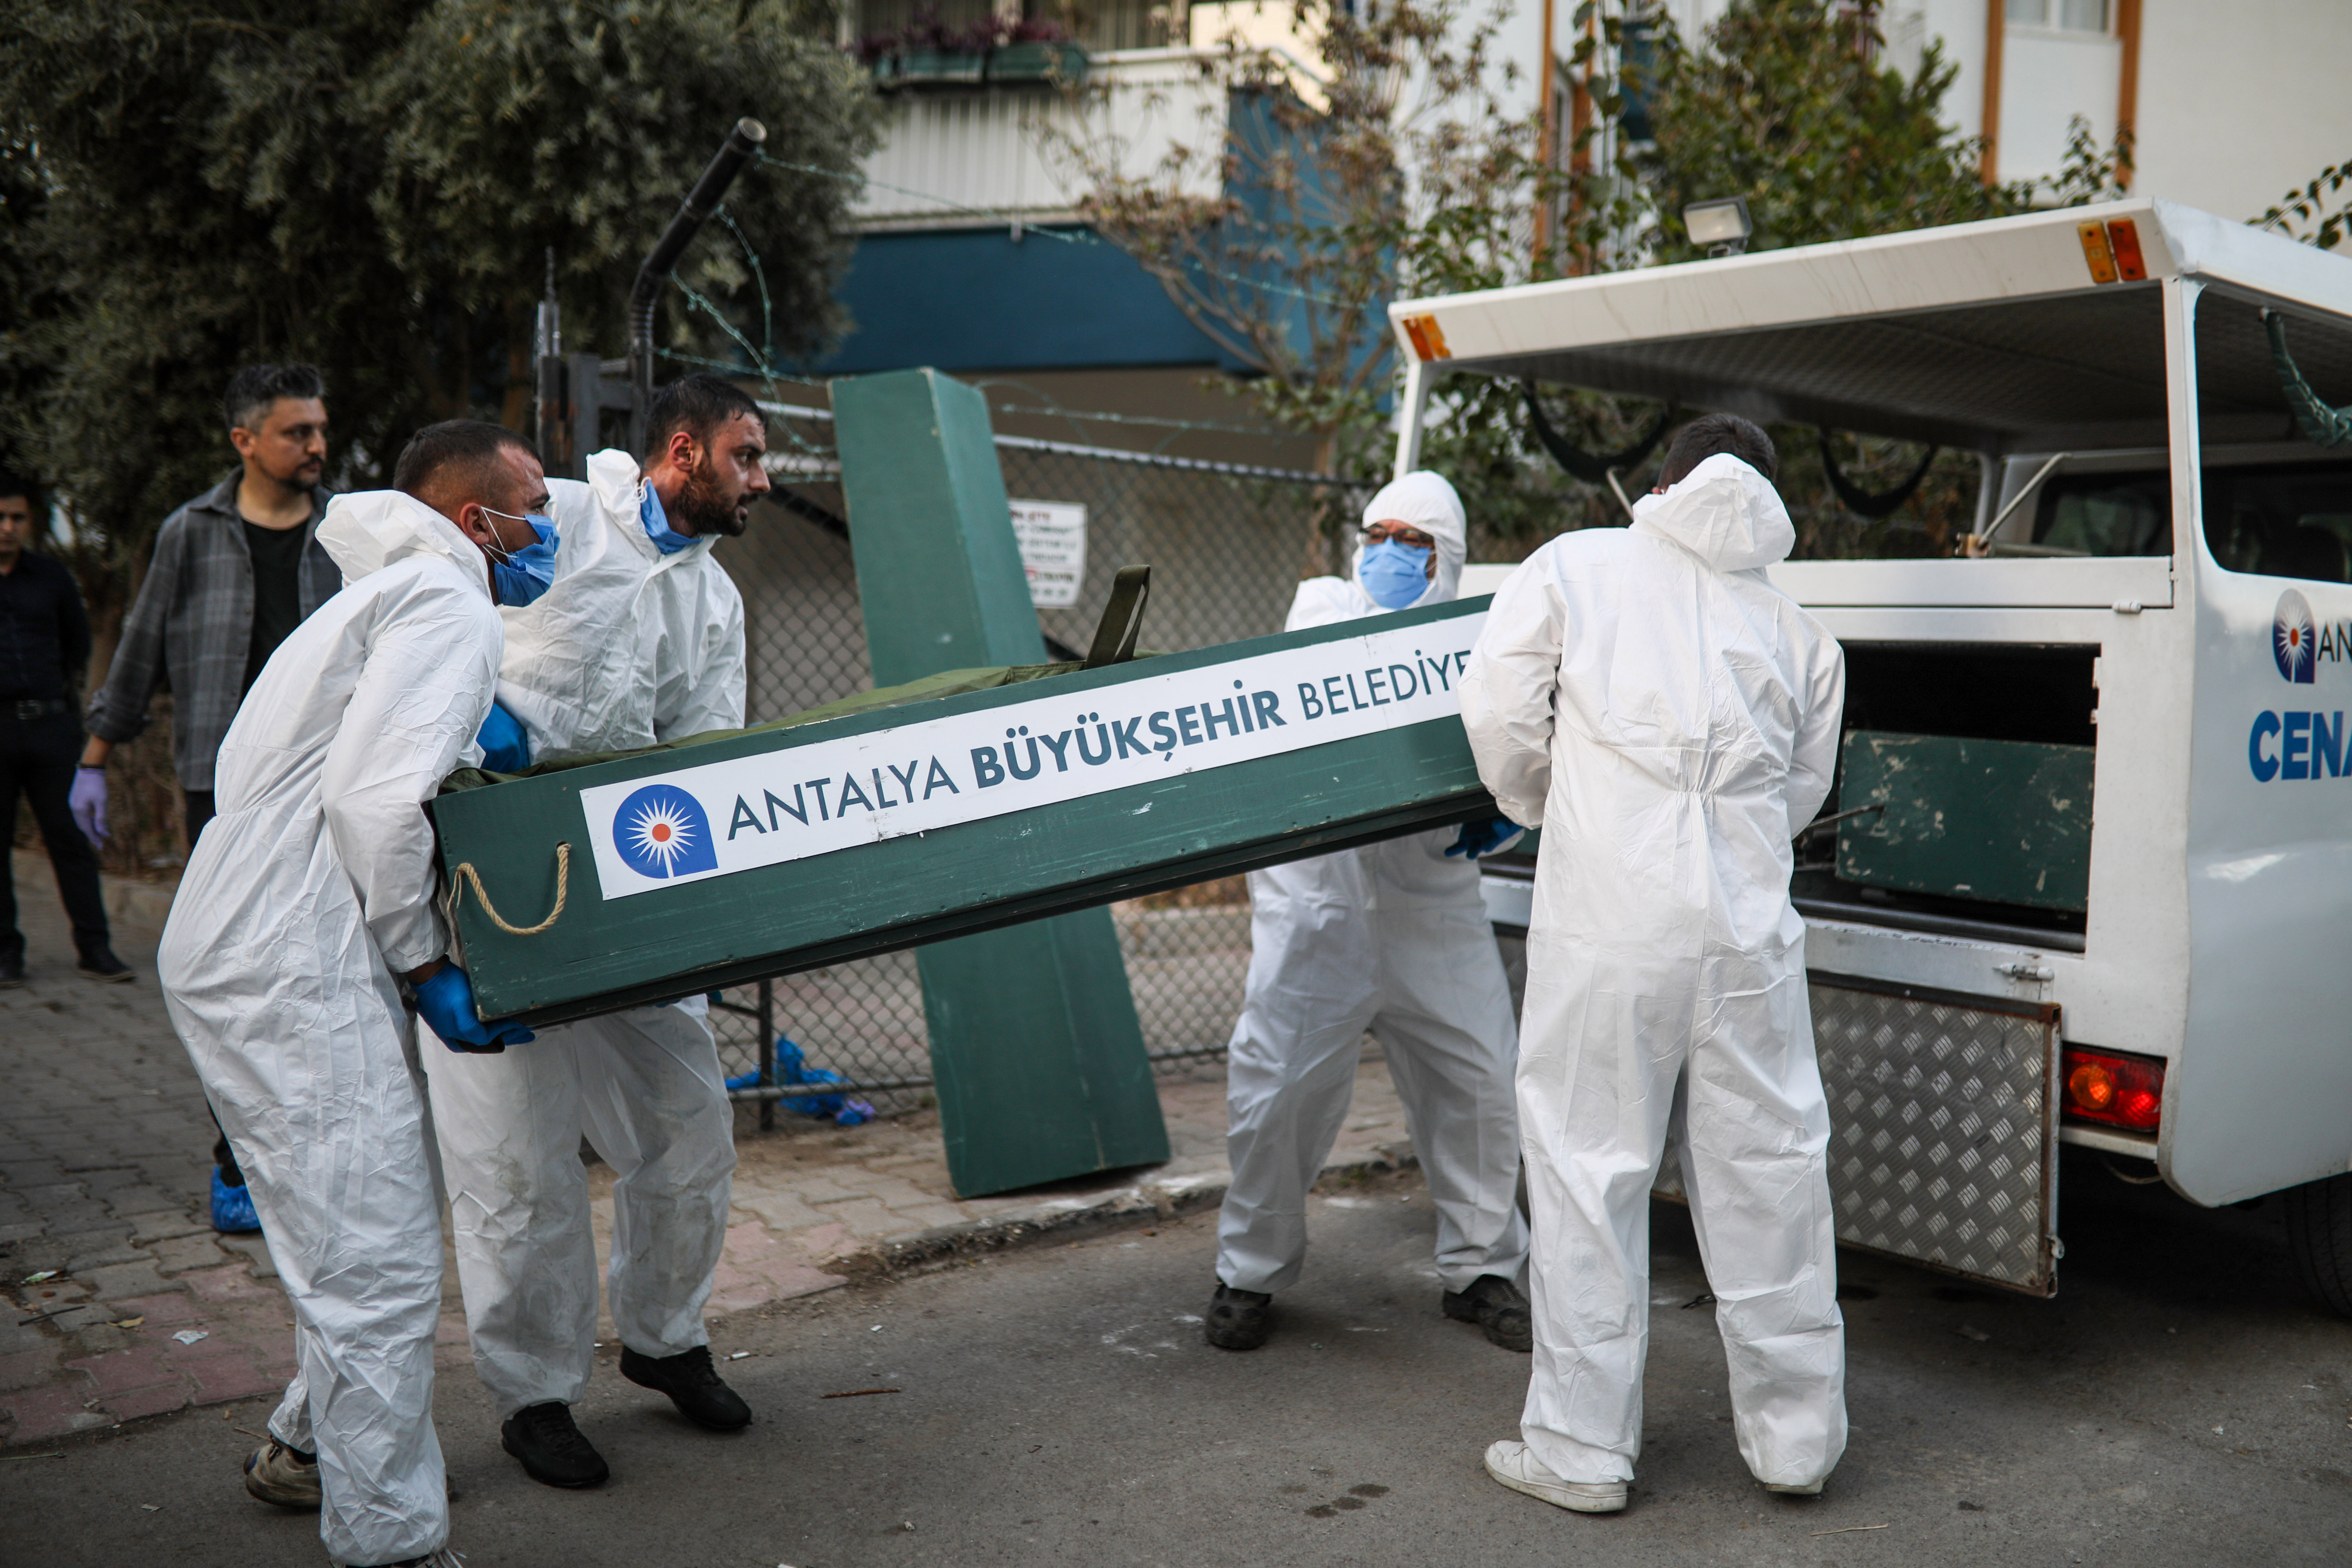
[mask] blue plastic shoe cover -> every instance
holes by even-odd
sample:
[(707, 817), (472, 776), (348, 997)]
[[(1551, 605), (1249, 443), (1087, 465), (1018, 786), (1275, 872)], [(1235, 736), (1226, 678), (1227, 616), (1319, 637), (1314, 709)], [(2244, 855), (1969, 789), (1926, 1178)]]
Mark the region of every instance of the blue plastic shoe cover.
[(261, 1226), (247, 1186), (227, 1184), (218, 1166), (213, 1170), (211, 1194), (211, 1220), (215, 1232), (223, 1234), (244, 1234), (260, 1231)]

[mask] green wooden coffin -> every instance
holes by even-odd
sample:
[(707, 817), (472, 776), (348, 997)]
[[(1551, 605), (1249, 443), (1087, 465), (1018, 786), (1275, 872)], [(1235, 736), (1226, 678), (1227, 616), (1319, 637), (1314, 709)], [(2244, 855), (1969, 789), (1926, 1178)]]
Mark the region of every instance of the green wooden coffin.
[(1856, 813), (1839, 824), (1837, 877), (1857, 884), (2078, 913), (2086, 910), (2093, 795), (2093, 747), (1856, 731), (1843, 741), (1839, 810)]
[(461, 946), (484, 1016), (551, 1023), (934, 942), (1479, 816), (1495, 809), (1477, 778), (1453, 694), (1488, 603), (1480, 599), (709, 740), (442, 795), (432, 805)]

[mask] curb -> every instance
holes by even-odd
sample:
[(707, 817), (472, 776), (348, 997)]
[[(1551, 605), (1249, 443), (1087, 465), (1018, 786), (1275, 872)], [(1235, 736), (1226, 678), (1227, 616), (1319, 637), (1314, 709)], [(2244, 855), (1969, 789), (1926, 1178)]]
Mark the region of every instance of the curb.
[[(979, 1258), (1051, 1242), (1066, 1242), (1112, 1230), (1179, 1218), (1221, 1205), (1230, 1184), (1230, 1175), (1221, 1173), (1171, 1178), (1086, 1195), (1052, 1199), (988, 1218), (886, 1237), (855, 1252), (827, 1259), (822, 1267), (860, 1282), (874, 1282), (917, 1274)], [(1315, 1187), (1354, 1184), (1419, 1167), (1410, 1143), (1398, 1143), (1333, 1161), (1321, 1168)]]

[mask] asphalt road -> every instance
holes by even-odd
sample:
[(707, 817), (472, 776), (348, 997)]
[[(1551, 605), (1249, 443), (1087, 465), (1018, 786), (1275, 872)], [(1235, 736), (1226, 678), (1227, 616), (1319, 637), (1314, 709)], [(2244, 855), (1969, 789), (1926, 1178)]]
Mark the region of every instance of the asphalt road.
[[(2347, 1563), (2352, 1549), (2352, 1328), (2303, 1303), (2287, 1271), (2276, 1207), (2205, 1212), (2070, 1157), (2063, 1176), (2068, 1253), (2054, 1301), (1976, 1291), (1926, 1272), (1852, 1254), (1843, 1258), (1853, 1440), (1823, 1499), (1772, 1499), (1746, 1477), (1728, 1429), (1722, 1356), (1698, 1264), (1685, 1216), (1659, 1206), (1646, 1443), (1631, 1509), (1613, 1518), (1574, 1517), (1496, 1488), (1478, 1468), (1486, 1443), (1513, 1434), (1528, 1363), (1437, 1315), (1427, 1199), (1411, 1177), (1316, 1199), (1314, 1255), (1274, 1343), (1244, 1356), (1208, 1349), (1197, 1336), (1213, 1253), (1208, 1217), (1013, 1255), (888, 1285), (849, 1289), (721, 1325), (717, 1348), (761, 1419), (733, 1438), (697, 1433), (605, 1365), (580, 1414), (615, 1472), (599, 1493), (540, 1488), (505, 1457), (472, 1377), (444, 1377), (439, 1422), (457, 1496), (453, 1542), (473, 1568), (576, 1563), (818, 1568), (912, 1564), (2134, 1564)], [(236, 1469), (267, 1411), (249, 1405), (187, 1413), (60, 1445), (64, 1458), (0, 1462), (0, 1563), (33, 1564), (320, 1564), (314, 1522), (246, 1500)]]

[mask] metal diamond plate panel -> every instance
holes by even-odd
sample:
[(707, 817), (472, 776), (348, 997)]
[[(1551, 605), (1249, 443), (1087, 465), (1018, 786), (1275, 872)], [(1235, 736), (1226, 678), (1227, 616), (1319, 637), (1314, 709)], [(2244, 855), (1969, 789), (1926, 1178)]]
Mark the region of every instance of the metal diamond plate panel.
[(2054, 1292), (2055, 1114), (2049, 1091), (2056, 1053), (2056, 1010), (1914, 990), (1866, 989), (1816, 975), (1810, 988), (1816, 1045), (1832, 1120), (1831, 1183), (1840, 1240), (2039, 1294)]
[[(2053, 1294), (2056, 1121), (2050, 1091), (2057, 1055), (2057, 1008), (1815, 974), (1810, 988), (1815, 1041), (1832, 1121), (1830, 1181), (1840, 1241), (2037, 1295)], [(1670, 1145), (1654, 1190), (1660, 1195), (1683, 1200), (1676, 1152)]]

